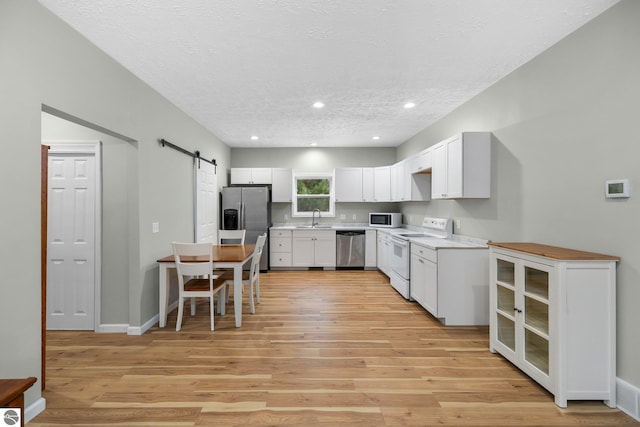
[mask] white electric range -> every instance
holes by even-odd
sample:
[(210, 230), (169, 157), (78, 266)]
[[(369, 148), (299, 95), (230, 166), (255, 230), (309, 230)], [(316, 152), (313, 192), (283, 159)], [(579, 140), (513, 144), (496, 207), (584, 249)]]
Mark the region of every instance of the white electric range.
[[(448, 325), (457, 324), (488, 324), (488, 249), (487, 240), (452, 234), (452, 219), (444, 218), (425, 218), (421, 227), (402, 228), (388, 230), (392, 247), (390, 254), (390, 283), (405, 298), (416, 301), (442, 322)], [(449, 307), (459, 303), (460, 310)], [(467, 287), (471, 288), (471, 293), (463, 293)]]

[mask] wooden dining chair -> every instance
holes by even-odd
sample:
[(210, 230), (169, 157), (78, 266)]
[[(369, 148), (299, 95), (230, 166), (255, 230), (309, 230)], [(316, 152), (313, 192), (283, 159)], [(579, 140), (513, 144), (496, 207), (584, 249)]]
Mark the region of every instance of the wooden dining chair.
[[(263, 235), (258, 236), (255, 246), (254, 252), (251, 261), (251, 265), (249, 271), (243, 271), (242, 282), (243, 280), (243, 287), (248, 284), (249, 292), (250, 310), (253, 315), (255, 311), (254, 294), (259, 304), (260, 302), (260, 261), (264, 248), (267, 236), (265, 232)], [(233, 285), (233, 271), (227, 271), (220, 277), (225, 279), (227, 298), (229, 293), (229, 287)], [(234, 298), (242, 298), (242, 296), (234, 294)]]
[(245, 240), (246, 230), (218, 230), (218, 245), (244, 245)]
[[(183, 243), (173, 242), (172, 244), (179, 286), (178, 313), (176, 328), (176, 332), (181, 330), (185, 299), (191, 298), (192, 304), (192, 315), (196, 314), (194, 308), (196, 297), (209, 297), (211, 330), (214, 331), (214, 296), (218, 293), (218, 308), (220, 313), (224, 314), (226, 283), (225, 277), (213, 275), (213, 263), (211, 243)], [(204, 261), (191, 261), (192, 257), (200, 257)]]

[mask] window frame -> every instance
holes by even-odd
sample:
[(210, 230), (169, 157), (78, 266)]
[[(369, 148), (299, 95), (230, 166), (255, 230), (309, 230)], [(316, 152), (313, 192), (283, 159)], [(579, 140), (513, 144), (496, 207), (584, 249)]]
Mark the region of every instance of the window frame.
[[(335, 181), (333, 173), (326, 172), (308, 173), (300, 173), (293, 171), (292, 190), (292, 217), (312, 217), (313, 212), (302, 211), (302, 212), (298, 211), (298, 196), (320, 198), (324, 198), (329, 197), (329, 211), (321, 211), (321, 215), (324, 217), (335, 217), (335, 190), (334, 185)], [(298, 185), (297, 184), (298, 179), (326, 179), (329, 181), (330, 191), (328, 195), (311, 196), (305, 195), (299, 195), (297, 192)]]

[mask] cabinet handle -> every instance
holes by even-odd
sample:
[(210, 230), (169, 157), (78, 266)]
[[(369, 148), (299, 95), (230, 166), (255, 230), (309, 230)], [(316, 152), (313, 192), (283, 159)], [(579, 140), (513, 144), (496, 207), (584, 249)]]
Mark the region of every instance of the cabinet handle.
[(518, 308), (515, 308), (514, 306), (514, 311), (519, 312), (517, 313), (522, 313), (522, 310)]

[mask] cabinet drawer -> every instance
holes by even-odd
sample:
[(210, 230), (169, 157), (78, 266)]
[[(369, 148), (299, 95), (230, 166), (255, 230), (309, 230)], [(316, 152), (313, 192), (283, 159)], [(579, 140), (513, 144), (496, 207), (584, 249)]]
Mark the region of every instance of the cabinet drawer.
[(270, 235), (271, 234), (271, 239), (280, 237), (287, 238), (291, 238), (292, 234), (292, 230), (282, 229), (271, 229)]
[(412, 243), (411, 246), (411, 253), (415, 255), (433, 262), (437, 262), (437, 252), (436, 250)]
[(272, 253), (270, 259), (270, 263), (271, 267), (291, 267), (292, 263), (291, 253)]
[(291, 252), (292, 246), (291, 238), (272, 237), (270, 244), (270, 248), (271, 252), (279, 253), (282, 252)]

